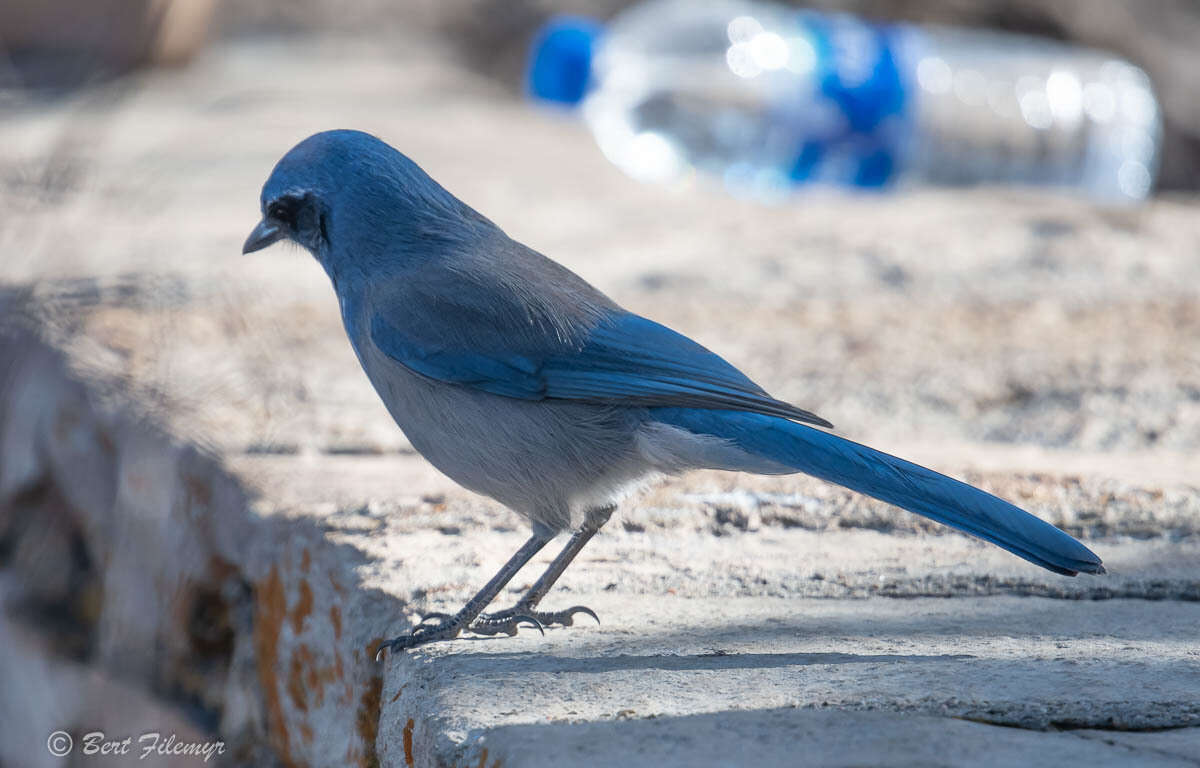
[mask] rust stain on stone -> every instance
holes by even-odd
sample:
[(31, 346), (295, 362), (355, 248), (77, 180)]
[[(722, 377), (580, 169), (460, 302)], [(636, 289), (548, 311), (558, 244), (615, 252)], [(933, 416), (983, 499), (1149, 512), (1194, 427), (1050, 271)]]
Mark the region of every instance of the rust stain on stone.
[(331, 667), (319, 669), (312, 662), (310, 656), (309, 665), (306, 676), (306, 683), (314, 698), (314, 704), (319, 707), (323, 704), (325, 693), (325, 683), (333, 679), (333, 671)]
[[(384, 638), (380, 637), (376, 637), (369, 641), (366, 647), (367, 659), (374, 660), (380, 647), (384, 643)], [(358, 659), (358, 652), (355, 652), (356, 662)]]
[(306, 548), (302, 550), (301, 567), (301, 572), (306, 574), (309, 572), (311, 565), (311, 552)]
[(298, 586), (299, 597), (291, 615), (292, 626), (295, 633), (299, 635), (302, 631), (304, 620), (312, 613), (314, 599), (311, 587), (306, 579), (300, 579)]
[(371, 677), (360, 699), (360, 703), (357, 713), (357, 730), (362, 740), (365, 753), (360, 760), (360, 764), (365, 768), (378, 765), (376, 744), (381, 706), (382, 680), (381, 676), (376, 675)]
[(215, 581), (222, 581), (238, 574), (238, 569), (234, 564), (227, 560), (216, 555), (212, 555), (209, 560), (209, 571)]
[(311, 745), (314, 739), (314, 735), (311, 727), (302, 723), (299, 727), (302, 739), (306, 745)]
[(395, 703), (399, 698), (407, 686), (408, 683), (403, 683), (399, 688), (389, 703)]
[[(317, 705), (322, 704), (323, 692), (321, 681), (323, 675), (319, 674), (318, 669), (312, 661), (310, 653), (308, 663), (305, 680), (308, 688), (316, 694), (317, 701)], [(328, 677), (332, 677), (331, 671)]]
[(330, 606), (330, 620), (334, 630), (336, 640), (340, 640), (342, 633), (342, 619), (340, 607), (336, 604)]
[(289, 664), (289, 673), (287, 683), (287, 691), (296, 707), (302, 711), (307, 711), (310, 704), (316, 707), (322, 706), (325, 696), (325, 687), (336, 679), (336, 666), (319, 666), (315, 654), (309, 645), (301, 643), (296, 647)]
[(488, 750), (486, 748), (482, 748), (479, 762), (477, 768), (486, 768), (486, 763), (488, 754)]
[(333, 589), (340, 595), (344, 597), (346, 593), (344, 588), (335, 578), (333, 574), (329, 574), (328, 578)]
[(210, 506), (212, 501), (212, 492), (211, 488), (206, 480), (193, 473), (188, 473), (184, 479), (185, 487), (189, 496), (193, 500), (201, 507), (206, 508)]
[(413, 719), (409, 718), (403, 730), (403, 745), (405, 760), (405, 764), (411, 768), (415, 762), (413, 752), (413, 732), (415, 724)]
[(304, 647), (300, 647), (293, 655), (290, 661), (286, 689), (295, 707), (302, 712), (307, 712), (308, 706), (304, 676), (305, 666), (305, 660), (301, 652)]
[(256, 611), (254, 635), (254, 643), (257, 660), (257, 670), (266, 708), (268, 732), (281, 762), (287, 766), (296, 766), (290, 755), (289, 738), (284, 718), (278, 680), (278, 654), (280, 633), (287, 614), (284, 589), (277, 567), (273, 566), (267, 578), (256, 590)]

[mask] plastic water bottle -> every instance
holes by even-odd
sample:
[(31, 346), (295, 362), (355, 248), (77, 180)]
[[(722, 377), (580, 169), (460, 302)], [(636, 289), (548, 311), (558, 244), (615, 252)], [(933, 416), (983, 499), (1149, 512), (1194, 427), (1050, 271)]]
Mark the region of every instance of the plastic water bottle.
[(1137, 67), (1105, 53), (1026, 36), (945, 27), (866, 23), (859, 19), (742, 0), (652, 0), (623, 11), (606, 26), (574, 16), (551, 20), (534, 41), (528, 71), (529, 93), (542, 100), (579, 106), (605, 156), (634, 178), (667, 181), (694, 168), (720, 175), (733, 192), (773, 198), (798, 185), (817, 181), (866, 188), (915, 184), (1027, 184), (1072, 190), (1106, 202), (1139, 201), (1153, 188), (1161, 131), (1160, 111), (1147, 76)]

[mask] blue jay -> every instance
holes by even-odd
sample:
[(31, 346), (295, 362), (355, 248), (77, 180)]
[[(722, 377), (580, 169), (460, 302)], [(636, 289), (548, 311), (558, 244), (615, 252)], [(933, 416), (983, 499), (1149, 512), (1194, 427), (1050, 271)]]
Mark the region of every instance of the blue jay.
[[(1105, 573), (1099, 557), (1069, 535), (1007, 502), (942, 474), (828, 433), (829, 421), (774, 398), (731, 364), (686, 336), (624, 309), (579, 276), (519, 242), (435, 182), (410, 159), (372, 135), (348, 129), (316, 133), (290, 150), (276, 165), (261, 193), (261, 220), (243, 245), (246, 254), (287, 238), (309, 250), (331, 278), (348, 338), (368, 378), (413, 447), (450, 478), (513, 509), (531, 523), (532, 535), (491, 581), (455, 615), (432, 614), (379, 649), (403, 649), (457, 637), (463, 632), (514, 635), (520, 626), (570, 625), (575, 614), (596, 615), (582, 605), (558, 611), (539, 611), (540, 602), (574, 557), (609, 518), (619, 500), (646, 479), (702, 467), (767, 474), (806, 473), (898, 506), (973, 535), (1058, 574)], [(510, 609), (482, 613), (514, 574), (561, 531), (575, 532), (544, 574)]]

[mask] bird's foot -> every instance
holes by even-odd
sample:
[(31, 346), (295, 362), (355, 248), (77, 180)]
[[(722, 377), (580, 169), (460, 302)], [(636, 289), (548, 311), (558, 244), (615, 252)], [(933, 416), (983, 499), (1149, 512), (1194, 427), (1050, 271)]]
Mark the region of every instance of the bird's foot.
[(385, 653), (406, 650), (430, 643), (457, 638), (469, 622), (468, 618), (441, 613), (431, 613), (423, 616), (421, 621), (407, 633), (398, 636), (381, 644), (376, 654), (376, 661), (380, 661)]
[(465, 630), (477, 635), (492, 636), (503, 634), (514, 637), (522, 626), (532, 627), (544, 634), (544, 627), (555, 626), (569, 627), (573, 625), (575, 615), (583, 613), (600, 623), (598, 616), (590, 608), (580, 605), (554, 612), (536, 611), (519, 605), (490, 614), (481, 614), (472, 623), (464, 615), (433, 612), (423, 615), (422, 620), (407, 633), (382, 643), (376, 654), (376, 661), (381, 660), (385, 653), (411, 649), (433, 642), (455, 639)]
[(493, 613), (481, 614), (469, 627), (470, 632), (482, 635), (506, 634), (510, 636), (516, 635), (520, 624), (534, 621), (539, 629), (556, 625), (564, 627), (572, 626), (574, 614), (587, 614), (599, 624), (599, 618), (589, 607), (579, 605), (555, 612), (535, 611), (519, 605)]
[[(506, 616), (505, 628), (492, 631), (477, 632), (475, 625), (467, 626), (470, 622), (465, 616), (434, 612), (423, 615), (421, 621), (408, 632), (381, 644), (376, 654), (376, 661), (381, 660), (386, 652), (402, 651), (418, 647), (429, 643), (454, 639), (458, 637), (464, 629), (478, 634), (493, 635), (505, 630), (510, 636), (517, 634), (517, 628), (523, 625), (535, 628), (544, 634), (543, 625), (532, 614), (512, 612)], [(480, 615), (475, 622), (486, 618)]]

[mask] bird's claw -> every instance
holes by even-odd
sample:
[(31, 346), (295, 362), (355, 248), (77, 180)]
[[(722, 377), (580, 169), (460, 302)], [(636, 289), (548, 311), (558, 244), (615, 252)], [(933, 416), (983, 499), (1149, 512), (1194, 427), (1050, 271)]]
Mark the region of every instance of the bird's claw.
[(567, 627), (572, 626), (574, 615), (581, 613), (588, 615), (599, 624), (600, 620), (593, 610), (585, 606), (577, 605), (563, 610), (551, 612), (536, 611), (520, 608), (519, 606), (494, 613), (481, 615), (468, 629), (473, 633), (487, 635), (495, 635), (503, 632), (511, 636), (516, 634), (518, 627), (524, 623), (533, 622), (541, 632), (544, 627), (557, 626)]
[(407, 650), (429, 643), (457, 638), (464, 629), (476, 635), (489, 636), (504, 634), (511, 636), (518, 634), (519, 628), (525, 626), (536, 629), (544, 636), (546, 627), (555, 626), (569, 627), (573, 625), (573, 617), (577, 614), (586, 614), (600, 624), (597, 614), (586, 606), (577, 605), (560, 611), (544, 612), (515, 607), (490, 614), (481, 615), (467, 627), (458, 616), (437, 612), (423, 613), (421, 621), (408, 632), (381, 644), (375, 656), (376, 661), (381, 661), (385, 653)]
[(549, 625), (557, 624), (566, 627), (573, 626), (573, 615), (581, 613), (591, 617), (599, 626), (601, 623), (599, 617), (594, 611), (586, 606), (581, 605), (577, 605), (566, 609), (555, 612), (539, 614), (539, 618)]
[[(409, 633), (400, 635), (381, 644), (376, 653), (375, 661), (381, 661), (385, 653), (411, 649), (428, 643), (456, 638), (462, 631), (462, 623), (449, 615), (440, 613), (431, 613), (424, 616), (420, 622), (411, 629)], [(430, 623), (434, 621), (441, 622), (436, 624)]]
[(525, 625), (535, 628), (544, 636), (544, 624), (534, 615), (523, 613), (512, 613), (501, 616), (480, 616), (468, 629), (473, 633), (488, 636), (492, 636), (503, 633), (514, 637), (518, 632), (520, 626)]

